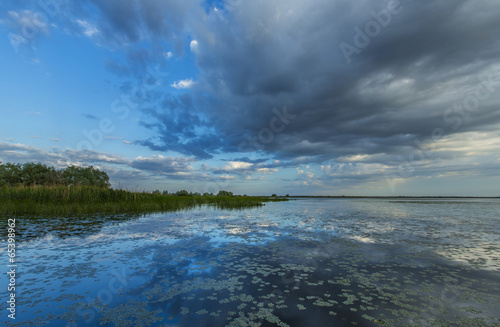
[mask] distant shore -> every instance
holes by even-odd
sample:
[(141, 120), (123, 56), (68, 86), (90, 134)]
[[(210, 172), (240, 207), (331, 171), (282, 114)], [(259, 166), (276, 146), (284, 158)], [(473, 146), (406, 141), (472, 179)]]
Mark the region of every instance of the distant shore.
[(500, 196), (496, 197), (480, 196), (318, 196), (296, 195), (290, 195), (285, 198), (358, 198), (391, 199), (455, 199), (453, 198), (460, 199), (500, 199)]

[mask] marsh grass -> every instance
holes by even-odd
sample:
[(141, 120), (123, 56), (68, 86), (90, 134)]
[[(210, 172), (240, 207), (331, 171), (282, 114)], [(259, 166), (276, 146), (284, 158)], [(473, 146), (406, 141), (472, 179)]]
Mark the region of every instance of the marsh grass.
[(238, 209), (262, 206), (263, 202), (287, 200), (280, 198), (237, 196), (233, 197), (211, 196), (175, 196), (144, 192), (140, 193), (123, 190), (90, 186), (20, 186), (16, 187), (0, 187), (0, 214), (7, 215), (25, 215), (29, 214), (60, 215), (68, 215), (98, 213), (144, 213), (172, 211), (192, 208), (203, 205), (207, 205), (227, 209)]

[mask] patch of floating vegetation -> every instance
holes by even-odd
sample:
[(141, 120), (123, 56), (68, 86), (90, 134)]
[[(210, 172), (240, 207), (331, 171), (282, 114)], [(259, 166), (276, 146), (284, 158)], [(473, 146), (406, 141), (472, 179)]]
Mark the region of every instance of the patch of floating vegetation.
[[(358, 245), (342, 239), (332, 239), (325, 243), (307, 241), (307, 247), (322, 248), (322, 256), (305, 258), (303, 241), (287, 238), (260, 246), (250, 246), (235, 243), (222, 247), (207, 247), (205, 242), (197, 240), (183, 246), (164, 247), (161, 251), (155, 251), (154, 264), (157, 272), (136, 293), (139, 301), (104, 309), (99, 321), (118, 325), (121, 320), (124, 326), (139, 321), (156, 326), (162, 317), (169, 317), (179, 325), (191, 324), (241, 326), (260, 326), (265, 323), (283, 326), (310, 325), (314, 321), (342, 326), (354, 323), (365, 326), (400, 326), (425, 319), (435, 325), (441, 325), (470, 322), (490, 323), (499, 321), (496, 311), (500, 294), (491, 292), (485, 285), (498, 285), (498, 275), (484, 274), (480, 279), (473, 271), (460, 266), (445, 266), (430, 254), (420, 256), (420, 260), (426, 263), (425, 267), (420, 267), (397, 256), (387, 257), (377, 263), (371, 263), (368, 256), (358, 255)], [(177, 273), (193, 263), (187, 257), (212, 263), (210, 272), (203, 272), (198, 276)], [(152, 307), (163, 308), (163, 312), (147, 308)], [(182, 306), (170, 305), (182, 302)], [(224, 259), (218, 260), (222, 254)]]
[(121, 304), (110, 308), (106, 307), (103, 311), (99, 320), (100, 325), (104, 325), (109, 323), (117, 327), (144, 326), (151, 326), (158, 322), (164, 321), (164, 317), (158, 316), (163, 310), (149, 311), (147, 308), (147, 302), (139, 302), (132, 300), (125, 304)]

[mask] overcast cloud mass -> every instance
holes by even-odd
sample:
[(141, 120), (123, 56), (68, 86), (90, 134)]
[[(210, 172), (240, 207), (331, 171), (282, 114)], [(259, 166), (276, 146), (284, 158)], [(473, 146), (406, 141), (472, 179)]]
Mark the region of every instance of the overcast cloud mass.
[(225, 189), (247, 194), (372, 195), (480, 195), (499, 196), (500, 131), (500, 3), (494, 0), (418, 1), (287, 0), (263, 1), (226, 0), (204, 1), (195, 0), (99, 1), (44, 0), (11, 2), (0, 5), (2, 87), (0, 161), (35, 161), (62, 166), (69, 164), (94, 165), (109, 171), (113, 185), (131, 188), (206, 191)]

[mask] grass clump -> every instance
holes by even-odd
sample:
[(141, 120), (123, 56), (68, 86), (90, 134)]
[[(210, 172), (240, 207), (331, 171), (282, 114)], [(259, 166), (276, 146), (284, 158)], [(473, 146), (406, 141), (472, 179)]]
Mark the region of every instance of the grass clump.
[(8, 186), (0, 187), (0, 214), (7, 215), (23, 215), (32, 214), (55, 215), (68, 215), (98, 213), (144, 213), (174, 211), (206, 205), (227, 209), (239, 209), (262, 206), (263, 202), (287, 200), (279, 198), (240, 196), (188, 195), (181, 196), (164, 194), (157, 192), (150, 193), (146, 192), (133, 192), (105, 187), (81, 185), (64, 186), (60, 185), (50, 186), (30, 186), (22, 185), (20, 186)]

